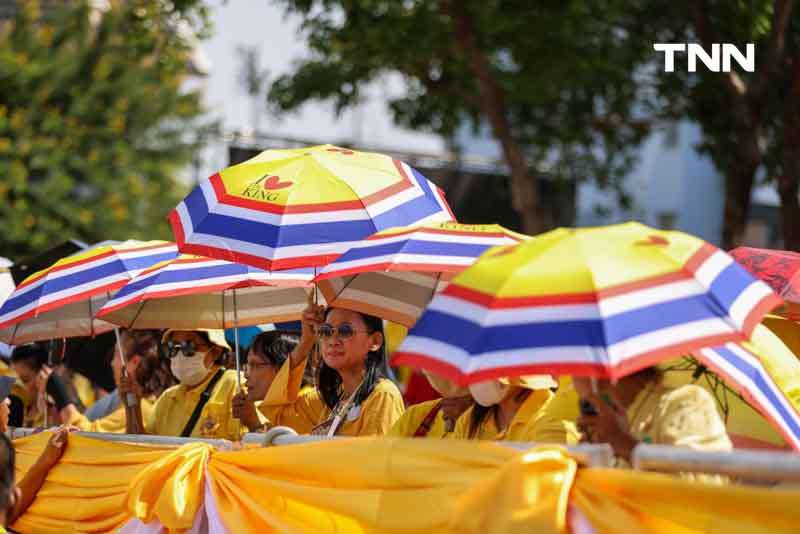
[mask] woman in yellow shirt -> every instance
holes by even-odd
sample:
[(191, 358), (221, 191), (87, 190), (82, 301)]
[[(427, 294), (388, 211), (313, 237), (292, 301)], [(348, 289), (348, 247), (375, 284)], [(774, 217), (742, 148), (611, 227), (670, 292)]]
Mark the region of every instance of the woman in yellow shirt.
[(574, 444), (578, 441), (579, 435), (573, 422), (560, 418), (558, 413), (554, 411), (552, 388), (558, 385), (549, 375), (535, 375), (508, 379), (500, 379), (482, 382), (470, 385), (469, 390), (476, 403), (473, 407), (466, 411), (457, 422), (453, 437), (463, 439), (471, 439), (528, 442)]
[[(303, 315), (301, 340), (273, 381), (259, 409), (273, 424), (293, 427), (298, 433), (350, 436), (385, 435), (403, 412), (404, 406), (401, 394), (395, 385), (385, 377), (385, 347), (382, 319), (341, 308), (326, 309), (310, 302)], [(301, 386), (308, 356), (315, 344), (318, 332), (322, 357), (317, 374), (317, 388), (308, 393), (301, 395)]]
[(394, 425), (389, 433), (389, 437), (421, 437), (438, 438), (449, 437), (453, 432), (456, 422), (463, 413), (474, 404), (473, 400), (467, 388), (460, 387), (447, 379), (423, 370), (424, 375), (432, 387), (440, 394), (442, 398), (419, 403), (407, 408), (401, 417)]
[[(220, 364), (229, 349), (222, 330), (206, 329), (189, 330), (167, 330), (161, 340), (166, 346), (172, 373), (180, 383), (169, 388), (157, 399), (150, 417), (141, 421), (146, 433), (167, 436), (239, 440), (247, 428), (231, 415), (232, 400), (236, 393), (237, 383), (236, 371), (226, 370)], [(120, 382), (120, 398), (124, 400), (127, 393), (131, 391), (128, 379)]]
[[(167, 389), (175, 383), (169, 368), (169, 362), (160, 355), (160, 333), (154, 330), (126, 331), (120, 332), (120, 345), (125, 352), (125, 365), (128, 376), (133, 377), (132, 385), (136, 390), (136, 397), (141, 399), (140, 407), (144, 421), (151, 419), (156, 399)], [(60, 416), (63, 423), (78, 427), (81, 431), (120, 433), (126, 432), (127, 417), (125, 403), (126, 398), (122, 398), (118, 407), (106, 416), (91, 422), (72, 402), (60, 411)], [(122, 370), (123, 366), (118, 347), (115, 347), (111, 363), (115, 382), (119, 389), (123, 376)]]

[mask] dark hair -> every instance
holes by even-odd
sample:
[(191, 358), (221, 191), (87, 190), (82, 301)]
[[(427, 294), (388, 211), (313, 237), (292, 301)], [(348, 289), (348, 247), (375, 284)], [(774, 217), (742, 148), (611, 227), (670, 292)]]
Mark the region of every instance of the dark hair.
[[(377, 350), (368, 353), (365, 363), (365, 375), (360, 388), (354, 399), (354, 405), (360, 405), (371, 394), (379, 379), (387, 377), (387, 368), (385, 358), (385, 336), (382, 343)], [(338, 372), (330, 367), (321, 358), (317, 374), (317, 387), (325, 403), (329, 408), (333, 409), (340, 399), (340, 390), (342, 379)], [(361, 316), (370, 334), (379, 332), (383, 335), (383, 320), (371, 315), (355, 312)], [(326, 320), (328, 313), (336, 308), (328, 308), (325, 313)]]
[(149, 396), (153, 395), (159, 396), (176, 382), (172, 375), (168, 359), (162, 354), (160, 341), (161, 333), (157, 330), (127, 330), (127, 334), (132, 343), (127, 351), (128, 358), (137, 355), (142, 359), (136, 370), (135, 377), (136, 381), (141, 388), (144, 395)]
[[(493, 405), (488, 407), (482, 405), (474, 401), (470, 417), (468, 438), (473, 440), (476, 436), (481, 424), (488, 417), (494, 417), (497, 409), (497, 405)], [(521, 396), (527, 397), (531, 392), (532, 390), (524, 389), (516, 394), (517, 400), (520, 400)]]
[(12, 363), (24, 363), (30, 367), (35, 371), (39, 371), (48, 361), (48, 356), (49, 352), (45, 345), (37, 342), (26, 344), (15, 347), (10, 358)]
[(299, 342), (299, 335), (295, 332), (283, 330), (277, 330), (259, 333), (254, 339), (250, 348), (257, 356), (277, 369), (281, 367)]
[(10, 439), (4, 433), (0, 433), (0, 509), (7, 510), (11, 507), (12, 501), (12, 496), (15, 489), (15, 451)]

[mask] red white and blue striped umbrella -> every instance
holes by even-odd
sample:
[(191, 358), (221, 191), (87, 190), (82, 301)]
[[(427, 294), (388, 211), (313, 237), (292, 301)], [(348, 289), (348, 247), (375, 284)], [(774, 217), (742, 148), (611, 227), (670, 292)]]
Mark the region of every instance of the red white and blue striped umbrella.
[(176, 257), (178, 252), (175, 244), (163, 241), (127, 241), (117, 244), (97, 246), (57, 261), (51, 266), (30, 276), (20, 283), (0, 308), (0, 340), (10, 344), (18, 344), (40, 340), (95, 335), (112, 329), (113, 325), (96, 319), (95, 315), (115, 291), (144, 269), (158, 262)]
[(171, 212), (169, 217), (180, 251), (246, 264), (267, 270), (323, 266), (366, 237), (387, 228), (454, 219), (441, 191), (417, 171), (404, 163), (385, 155), (353, 151), (326, 145), (296, 149), (266, 151), (246, 162), (226, 169), (202, 182)]
[(354, 246), (322, 270), (314, 280), (330, 306), (345, 308), (381, 317), (409, 327), (413, 325), (442, 283), (471, 265), (490, 247), (517, 243), (529, 237), (508, 230), (498, 225), (472, 225), (453, 223), (434, 223), (418, 226), (389, 229), (375, 234)]
[(306, 305), (313, 275), (312, 268), (270, 272), (240, 264), (197, 256), (182, 255), (175, 259), (159, 263), (144, 271), (117, 292), (114, 296), (98, 313), (98, 317), (115, 324), (136, 329), (165, 328), (189, 329), (198, 328), (225, 329), (241, 326), (298, 320)]
[(800, 452), (800, 414), (773, 379), (758, 357), (741, 344), (729, 343), (723, 346), (701, 349), (693, 354), (710, 369), (720, 376), (740, 394), (767, 419), (771, 422), (793, 449)]
[(475, 264), (455, 277), (444, 290), (436, 295), (395, 354), (391, 364), (424, 368), (463, 384), (496, 378), (540, 373), (580, 375), (616, 379), (660, 361), (703, 348), (748, 340), (753, 329), (767, 311), (782, 303), (780, 297), (738, 265), (729, 255), (691, 235), (652, 229), (636, 222), (606, 227), (555, 230), (520, 244), (488, 250)]

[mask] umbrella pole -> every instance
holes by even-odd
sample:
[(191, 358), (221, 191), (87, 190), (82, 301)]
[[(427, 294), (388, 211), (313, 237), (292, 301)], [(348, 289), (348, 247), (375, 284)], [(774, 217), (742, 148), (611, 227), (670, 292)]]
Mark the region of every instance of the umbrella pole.
[(234, 287), (233, 292), (233, 302), (234, 324), (235, 361), (237, 382), (237, 391), (241, 393), (242, 387), (241, 389), (240, 355), (238, 325), (238, 312), (236, 294), (236, 290)]
[[(121, 343), (121, 341), (118, 328), (115, 325), (114, 330), (117, 348), (120, 356), (121, 366), (121, 372), (123, 377), (128, 377), (127, 367), (125, 358)], [(132, 410), (137, 407), (137, 403), (135, 395), (131, 392), (129, 392), (124, 400), (125, 404)], [(138, 427), (138, 421), (133, 417), (133, 430), (136, 434), (142, 431)]]
[[(43, 417), (43, 422), (44, 428), (48, 428), (49, 424), (49, 418), (47, 400), (47, 394), (46, 387), (44, 392), (39, 394), (43, 396), (40, 401), (42, 403)], [(53, 360), (54, 340), (50, 338), (49, 344), (48, 357), (48, 361), (47, 363), (49, 368), (53, 369)]]

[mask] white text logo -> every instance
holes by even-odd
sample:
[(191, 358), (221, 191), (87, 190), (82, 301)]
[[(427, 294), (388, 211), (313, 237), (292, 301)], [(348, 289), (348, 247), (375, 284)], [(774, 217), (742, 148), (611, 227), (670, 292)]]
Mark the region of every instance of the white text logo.
[(698, 59), (704, 64), (707, 69), (713, 72), (730, 72), (732, 57), (745, 72), (755, 72), (755, 53), (754, 44), (746, 44), (744, 55), (735, 45), (728, 43), (712, 43), (710, 55), (700, 44), (664, 43), (655, 43), (653, 46), (655, 51), (664, 53), (664, 72), (674, 72), (675, 66), (675, 52), (686, 52), (689, 72), (696, 72)]

